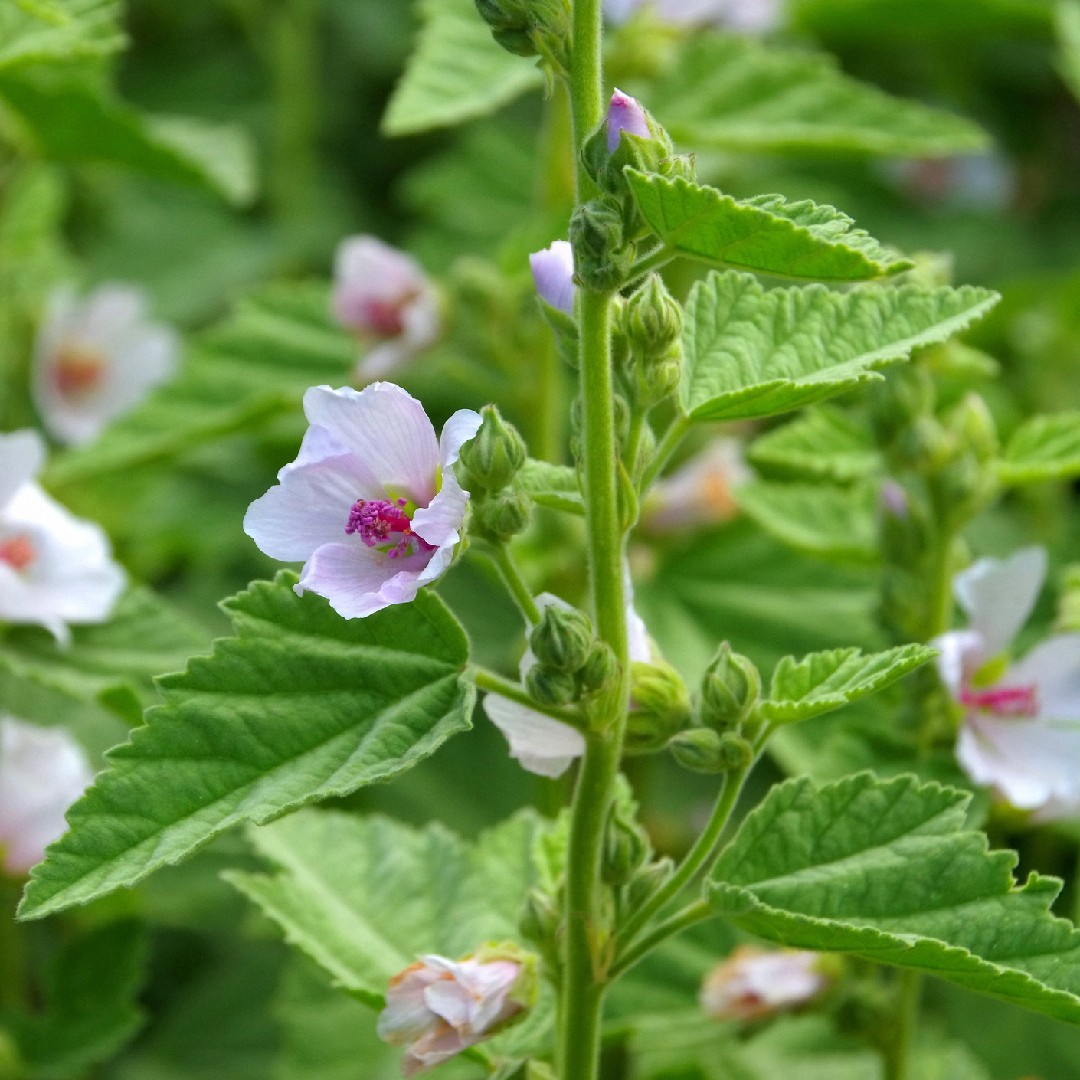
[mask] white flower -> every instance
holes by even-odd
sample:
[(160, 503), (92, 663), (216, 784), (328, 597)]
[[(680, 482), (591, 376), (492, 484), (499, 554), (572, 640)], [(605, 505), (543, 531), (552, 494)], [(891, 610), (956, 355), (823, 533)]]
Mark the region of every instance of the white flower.
[(814, 952), (787, 950), (767, 950), (748, 945), (738, 947), (705, 977), (699, 1000), (703, 1011), (717, 1019), (746, 1021), (759, 1019), (805, 1003), (826, 989), (831, 979), (821, 970), (822, 958)]
[(283, 561), (305, 561), (297, 592), (307, 589), (327, 598), (334, 610), (346, 618), (365, 617), (392, 604), (412, 602), (419, 588), (435, 580), (451, 563), (470, 494), (458, 484), (453, 468), (462, 444), (474, 436), (482, 421), (478, 412), (460, 409), (447, 422), (439, 440), (421, 403), (395, 384), (376, 381), (359, 391), (349, 388), (311, 387), (304, 396), (304, 409), (310, 424), (296, 460), (279, 471), (278, 484), (249, 506), (243, 528), (265, 554)]
[(70, 640), (69, 624), (104, 623), (124, 588), (124, 572), (111, 559), (109, 542), (100, 526), (75, 517), (43, 492), (33, 480), (44, 462), (44, 447), (38, 434), (27, 430), (0, 436), (0, 621), (42, 625), (63, 644)]
[(333, 313), (339, 323), (372, 345), (361, 358), (356, 369), (357, 379), (364, 381), (385, 377), (436, 341), (442, 329), (438, 295), (415, 259), (371, 236), (357, 235), (346, 239), (339, 244), (335, 257), (334, 282), (331, 305)]
[(520, 959), (503, 958), (494, 947), (490, 956), (471, 956), (456, 962), (431, 953), (390, 979), (385, 1006), (377, 1021), (378, 1036), (392, 1045), (406, 1047), (402, 1072), (407, 1078), (438, 1065), (494, 1033), (526, 1008), (530, 989), (521, 994), (521, 983), (532, 984), (530, 966)]
[(65, 812), (89, 784), (93, 774), (83, 750), (65, 730), (58, 728), (43, 728), (4, 716), (0, 720), (0, 864), (8, 874), (23, 875), (44, 857), (46, 847), (66, 831)]
[(745, 463), (741, 442), (731, 438), (716, 438), (669, 476), (662, 478), (649, 490), (643, 511), (643, 525), (647, 532), (665, 532), (688, 530), (727, 521), (737, 513), (737, 505), (734, 494), (737, 487), (749, 480), (753, 474)]
[(179, 340), (172, 328), (148, 319), (145, 293), (134, 287), (117, 284), (100, 285), (81, 301), (70, 288), (61, 288), (51, 295), (35, 344), (32, 391), (46, 429), (59, 443), (82, 444), (93, 441), (112, 420), (132, 410), (156, 386), (174, 374), (179, 360)]
[(747, 33), (764, 33), (775, 29), (782, 23), (785, 0), (604, 0), (604, 12), (609, 21), (618, 25), (626, 21), (639, 10), (649, 8), (660, 21), (676, 25), (693, 25), (712, 24)]
[(1043, 548), (1022, 548), (1006, 560), (981, 559), (954, 578), (954, 594), (969, 620), (968, 628), (943, 634), (931, 643), (941, 651), (937, 661), (940, 677), (964, 713), (957, 745), (957, 759), (973, 781), (989, 786), (1016, 808), (1031, 811), (1038, 821), (1080, 816), (1080, 634), (1055, 635), (1032, 649), (1020, 660), (1009, 665), (1003, 655), (1030, 614), (1045, 577), (1047, 561)]

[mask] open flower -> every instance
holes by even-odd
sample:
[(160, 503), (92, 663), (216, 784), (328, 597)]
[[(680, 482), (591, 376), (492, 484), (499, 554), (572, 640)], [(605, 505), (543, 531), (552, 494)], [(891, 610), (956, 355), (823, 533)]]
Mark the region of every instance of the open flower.
[(402, 1071), (405, 1077), (430, 1069), (498, 1031), (530, 1005), (536, 984), (531, 959), (512, 947), (493, 946), (456, 962), (435, 954), (426, 955), (390, 980), (385, 1007), (377, 1021), (378, 1036), (392, 1045), (406, 1047)]
[(364, 381), (385, 377), (435, 342), (440, 333), (441, 321), (438, 297), (430, 281), (413, 258), (371, 236), (361, 235), (347, 238), (339, 244), (335, 257), (334, 284), (331, 303), (333, 313), (338, 322), (371, 346), (360, 359), (356, 369), (357, 378)]
[(420, 587), (435, 580), (451, 563), (470, 494), (461, 488), (453, 470), (461, 445), (474, 436), (482, 421), (477, 411), (459, 410), (447, 422), (439, 440), (421, 404), (398, 385), (378, 381), (359, 391), (349, 388), (311, 387), (304, 396), (304, 409), (310, 425), (296, 460), (279, 471), (279, 483), (249, 507), (243, 528), (262, 551), (274, 559), (305, 562), (297, 593), (308, 589), (328, 599), (333, 609), (346, 618), (364, 617), (393, 604), (411, 602)]
[(747, 945), (738, 947), (705, 977), (699, 999), (703, 1012), (716, 1019), (746, 1021), (757, 1020), (804, 1004), (825, 990), (831, 981), (829, 974), (822, 969), (823, 957), (813, 952), (789, 950), (769, 950)]
[(66, 731), (60, 728), (43, 728), (3, 716), (0, 720), (0, 866), (10, 875), (23, 875), (44, 857), (46, 847), (66, 831), (65, 812), (91, 782), (92, 772), (83, 750)]
[(940, 677), (964, 713), (957, 744), (957, 758), (974, 782), (988, 785), (1017, 809), (1033, 811), (1038, 821), (1080, 816), (1080, 634), (1055, 635), (1032, 649), (1020, 660), (1010, 665), (1003, 655), (1033, 609), (1046, 573), (1046, 553), (1038, 547), (1019, 550), (1006, 560), (981, 559), (954, 578), (954, 594), (970, 622), (966, 629), (948, 632), (931, 642), (941, 651), (937, 661)]
[(657, 482), (648, 493), (643, 510), (643, 526), (647, 532), (664, 532), (688, 530), (721, 523), (734, 517), (738, 510), (734, 491), (753, 476), (746, 464), (740, 441), (730, 438), (717, 438), (670, 475)]
[(572, 247), (569, 241), (559, 240), (553, 242), (549, 247), (529, 255), (530, 266), (538, 294), (549, 305), (573, 317), (576, 287), (573, 280), (574, 266)]
[(784, 0), (604, 0), (604, 13), (611, 23), (622, 24), (638, 11), (647, 8), (662, 22), (674, 25), (695, 25), (712, 24), (747, 33), (764, 33), (779, 27), (783, 18)]
[(109, 542), (100, 526), (74, 517), (33, 482), (44, 461), (44, 447), (37, 433), (27, 430), (0, 436), (0, 621), (43, 625), (63, 644), (70, 640), (69, 624), (101, 623), (107, 619), (125, 585), (124, 572), (111, 558)]
[(45, 426), (51, 436), (64, 444), (83, 444), (94, 440), (113, 419), (131, 410), (157, 385), (170, 377), (177, 368), (180, 348), (177, 336), (169, 326), (149, 320), (145, 295), (139, 288), (111, 283), (98, 288), (80, 301), (69, 287), (58, 290), (51, 296), (35, 344), (32, 391)]

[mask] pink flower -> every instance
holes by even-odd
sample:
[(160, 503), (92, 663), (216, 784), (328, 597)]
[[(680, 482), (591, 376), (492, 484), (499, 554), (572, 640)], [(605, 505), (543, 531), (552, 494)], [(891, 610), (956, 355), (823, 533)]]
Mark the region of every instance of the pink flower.
[(35, 432), (26, 430), (0, 436), (0, 621), (40, 625), (49, 630), (62, 645), (70, 640), (69, 624), (104, 623), (124, 588), (125, 574), (112, 560), (108, 540), (100, 526), (77, 518), (49, 497), (33, 480), (44, 463), (45, 450), (41, 439)]
[(1053, 820), (1080, 816), (1080, 634), (1055, 635), (1030, 650), (1021, 660), (1011, 664), (1003, 656), (1033, 608), (1045, 576), (1047, 561), (1044, 549), (1033, 547), (1020, 550), (1006, 560), (981, 559), (954, 578), (954, 594), (969, 619), (968, 628), (943, 634), (931, 643), (941, 651), (937, 661), (940, 677), (964, 713), (957, 744), (957, 759), (974, 782), (989, 786), (1016, 808), (1033, 811), (1036, 820)]
[(339, 323), (373, 345), (362, 357), (356, 369), (356, 376), (363, 381), (381, 378), (395, 370), (436, 341), (442, 328), (438, 297), (430, 281), (413, 258), (371, 236), (359, 235), (343, 240), (336, 251), (332, 311)]
[(734, 493), (738, 486), (750, 479), (752, 474), (745, 462), (740, 441), (728, 438), (716, 438), (673, 473), (654, 485), (647, 496), (643, 514), (643, 525), (647, 531), (665, 532), (688, 530), (725, 522), (736, 515), (737, 505)]
[(148, 395), (152, 388), (168, 379), (177, 369), (180, 348), (177, 336), (169, 326), (148, 319), (145, 293), (135, 287), (113, 284), (100, 286), (80, 302), (69, 287), (53, 292), (36, 339), (32, 383), (34, 399), (46, 429), (57, 440), (68, 445), (92, 442), (112, 420), (130, 411)]
[(66, 831), (65, 812), (92, 780), (91, 768), (82, 749), (66, 731), (60, 728), (42, 728), (4, 716), (0, 721), (0, 864), (9, 875), (22, 875), (43, 859), (46, 847)]
[(604, 12), (609, 21), (618, 24), (626, 21), (639, 10), (648, 8), (660, 21), (675, 25), (691, 25), (712, 24), (747, 33), (763, 33), (777, 28), (783, 21), (784, 0), (604, 0)]
[(528, 964), (520, 959), (500, 958), (497, 946), (490, 949), (490, 959), (482, 954), (455, 961), (429, 953), (390, 980), (385, 1007), (377, 1021), (378, 1036), (392, 1045), (406, 1047), (402, 1072), (407, 1078), (438, 1065), (489, 1036), (523, 1011), (528, 1005), (528, 985), (533, 982)]
[(652, 138), (652, 134), (649, 128), (645, 109), (637, 100), (616, 88), (611, 97), (606, 117), (607, 149), (612, 155), (618, 149), (623, 132), (646, 139)]
[(364, 617), (393, 604), (411, 602), (420, 588), (436, 579), (451, 563), (469, 498), (452, 470), (462, 444), (474, 436), (482, 420), (474, 410), (460, 410), (447, 421), (439, 441), (422, 405), (397, 385), (378, 381), (359, 391), (349, 388), (311, 387), (304, 396), (304, 409), (310, 425), (296, 460), (279, 471), (279, 483), (249, 507), (243, 529), (266, 555), (284, 561), (305, 561), (297, 592), (308, 589), (328, 599), (333, 609), (346, 618)]
[(574, 313), (574, 304), (576, 289), (573, 278), (574, 266), (572, 247), (568, 241), (558, 239), (548, 247), (529, 256), (530, 266), (538, 294), (546, 303), (572, 317)]
[(757, 1020), (806, 1003), (827, 988), (830, 978), (821, 969), (822, 958), (814, 952), (787, 950), (767, 950), (747, 945), (736, 948), (729, 957), (708, 974), (703, 984), (700, 996), (701, 1007), (708, 1015), (717, 1019), (746, 1021)]

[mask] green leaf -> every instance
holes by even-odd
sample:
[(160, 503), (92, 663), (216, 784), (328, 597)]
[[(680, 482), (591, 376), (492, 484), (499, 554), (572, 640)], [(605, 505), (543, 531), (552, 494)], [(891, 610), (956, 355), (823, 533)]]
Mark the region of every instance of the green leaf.
[(118, 25), (120, 6), (118, 0), (55, 0), (47, 6), (26, 4), (8, 3), (0, 5), (0, 70), (23, 64), (105, 55), (121, 48), (126, 41)]
[(685, 368), (680, 394), (684, 410), (694, 419), (723, 420), (769, 416), (818, 402), (880, 377), (878, 369), (907, 357), (914, 348), (944, 340), (987, 312), (999, 298), (995, 292), (971, 286), (929, 289), (914, 285), (857, 288), (841, 293), (816, 285), (766, 290), (751, 276), (732, 272), (713, 273), (692, 288), (683, 333)]
[(1055, 28), (1059, 51), (1057, 66), (1064, 80), (1075, 97), (1080, 99), (1080, 5), (1073, 0), (1057, 0), (1054, 11), (1055, 19)]
[(765, 530), (786, 544), (812, 555), (871, 563), (876, 562), (878, 557), (876, 516), (877, 495), (874, 487), (867, 485), (846, 488), (829, 485), (786, 484), (757, 481), (738, 486), (735, 496), (740, 507)]
[(709, 34), (699, 36), (651, 91), (648, 104), (676, 141), (696, 149), (762, 152), (822, 151), (935, 157), (988, 149), (990, 138), (972, 122), (916, 102), (899, 99), (843, 74), (832, 56), (768, 47), (748, 39)]
[(880, 459), (867, 427), (856, 420), (844, 409), (824, 405), (807, 411), (795, 419), (760, 436), (750, 445), (748, 457), (755, 466), (808, 479), (844, 483), (865, 478), (880, 469)]
[(528, 459), (517, 474), (516, 484), (539, 504), (577, 514), (584, 514), (584, 504), (576, 470), (567, 466), (561, 466), (534, 459)]
[(21, 121), (40, 155), (59, 162), (95, 161), (118, 165), (153, 177), (195, 185), (214, 191), (235, 204), (248, 204), (255, 195), (254, 146), (241, 128), (188, 118), (146, 116), (116, 99), (93, 78), (78, 70), (37, 70), (0, 73), (0, 98)]
[(760, 713), (773, 723), (789, 723), (807, 719), (833, 710), (877, 692), (934, 658), (935, 650), (921, 644), (909, 644), (867, 655), (855, 647), (813, 653), (798, 661), (789, 656), (782, 659), (773, 673), (768, 699), (759, 704)]
[(999, 477), (1005, 484), (1019, 484), (1054, 479), (1070, 479), (1080, 475), (1080, 412), (1066, 412), (1033, 417), (1024, 422), (1012, 436), (997, 467)]
[(410, 605), (391, 607), (366, 619), (343, 620), (318, 595), (294, 595), (295, 574), (282, 572), (274, 583), (259, 582), (224, 604), (238, 636), (218, 641), (211, 656), (192, 659), (186, 671), (158, 681), (166, 703), (147, 712), (147, 725), (133, 733), (131, 742), (109, 753), (110, 768), (69, 812), (71, 827), (33, 874), (19, 911), (25, 918), (39, 918), (139, 881), (160, 866), (174, 864), (229, 827), (245, 821), (265, 822), (288, 810), (395, 776), (430, 755), (447, 737), (469, 728), (474, 689), (462, 673), (469, 653), (464, 632), (440, 599), (425, 591)]
[(714, 188), (628, 169), (624, 170), (632, 193), (647, 224), (673, 253), (737, 269), (787, 278), (840, 282), (868, 280), (907, 269), (911, 265), (854, 225), (853, 219), (833, 208), (806, 200), (789, 204), (781, 195), (762, 195), (740, 202)]
[(495, 43), (489, 29), (476, 10), (474, 0), (421, 0), (419, 6), (422, 23), (416, 47), (390, 100), (381, 125), (385, 136), (402, 136), (453, 125), (491, 113), (526, 90), (541, 85), (540, 72), (527, 59), (510, 54)]
[(1048, 911), (1061, 882), (1033, 874), (1019, 888), (1012, 875), (1017, 856), (1008, 851), (989, 851), (984, 835), (964, 829), (968, 795), (908, 776), (885, 781), (863, 773), (819, 789), (803, 778), (776, 786), (749, 816), (719, 860), (707, 892), (716, 911), (757, 936), (795, 947), (848, 952), (874, 961), (922, 970), (974, 990), (1080, 1024), (1080, 931)]

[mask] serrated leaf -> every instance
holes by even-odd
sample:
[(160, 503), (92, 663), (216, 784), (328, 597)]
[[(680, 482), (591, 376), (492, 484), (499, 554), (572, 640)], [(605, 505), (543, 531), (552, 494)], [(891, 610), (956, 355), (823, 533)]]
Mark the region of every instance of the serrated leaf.
[(989, 851), (985, 835), (964, 829), (968, 795), (908, 776), (885, 781), (861, 774), (819, 789), (803, 778), (777, 785), (746, 820), (717, 863), (707, 894), (716, 911), (755, 935), (796, 947), (847, 952), (879, 962), (919, 969), (977, 991), (1080, 1024), (1080, 931), (1048, 911), (1061, 882), (1033, 874), (1019, 887), (1012, 875), (1017, 856), (1008, 851)]
[(750, 446), (748, 454), (750, 461), (757, 467), (793, 475), (803, 478), (844, 483), (865, 478), (880, 469), (880, 459), (867, 427), (857, 421), (844, 409), (825, 405), (805, 411), (797, 418), (758, 437)]
[(774, 670), (768, 699), (758, 705), (761, 715), (775, 723), (791, 723), (819, 715), (873, 694), (929, 661), (936, 651), (921, 644), (908, 644), (877, 653), (865, 655), (855, 647), (813, 653), (797, 661), (791, 656), (783, 658)]
[(401, 136), (456, 124), (491, 113), (526, 90), (541, 84), (541, 74), (528, 59), (511, 54), (497, 45), (472, 0), (422, 0), (419, 6), (422, 23), (415, 49), (391, 97), (381, 125), (384, 135)]
[(676, 140), (691, 148), (760, 152), (824, 151), (933, 157), (988, 149), (990, 138), (972, 122), (914, 101), (900, 99), (843, 74), (832, 56), (769, 47), (748, 39), (709, 34), (699, 36), (651, 91), (648, 104)]
[(737, 487), (736, 499), (741, 509), (763, 528), (785, 544), (812, 555), (871, 563), (878, 559), (876, 516), (877, 494), (872, 486), (844, 487), (830, 485), (789, 484), (755, 481)]
[(539, 504), (577, 514), (584, 514), (584, 504), (576, 470), (567, 466), (561, 466), (534, 459), (527, 459), (515, 478), (516, 484)]
[(1069, 479), (1080, 475), (1080, 412), (1067, 412), (1033, 417), (1024, 422), (1012, 436), (997, 467), (999, 477), (1005, 484), (1019, 484), (1054, 479)]
[(683, 334), (685, 368), (680, 394), (684, 410), (695, 419), (722, 420), (768, 416), (818, 402), (880, 377), (878, 369), (905, 358), (916, 347), (944, 340), (986, 313), (998, 299), (996, 292), (970, 286), (928, 289), (915, 285), (855, 288), (841, 294), (819, 285), (765, 290), (752, 276), (730, 272), (712, 274), (694, 286), (689, 297)]
[(135, 883), (160, 866), (174, 864), (234, 824), (266, 821), (288, 810), (395, 776), (428, 756), (451, 735), (469, 728), (475, 689), (463, 673), (469, 651), (462, 627), (436, 595), (423, 591), (412, 604), (391, 607), (366, 619), (343, 620), (318, 595), (294, 595), (295, 574), (282, 572), (274, 582), (258, 582), (224, 604), (238, 636), (217, 641), (211, 656), (192, 659), (185, 672), (158, 680), (166, 703), (147, 712), (147, 725), (133, 733), (131, 741), (108, 754), (110, 767), (69, 813), (70, 829), (33, 873), (20, 908), (22, 917), (38, 918)]
[(93, 77), (82, 71), (32, 70), (0, 73), (0, 98), (21, 121), (39, 154), (58, 162), (95, 161), (118, 165), (146, 175), (199, 186), (216, 192), (235, 204), (248, 204), (255, 195), (254, 147), (247, 135), (237, 126), (214, 124), (192, 118), (146, 116), (118, 100)]
[(855, 226), (851, 218), (832, 207), (808, 201), (788, 202), (780, 195), (769, 194), (739, 201), (714, 188), (689, 182), (682, 178), (670, 179), (629, 169), (624, 170), (632, 193), (647, 224), (673, 253), (711, 263), (773, 276), (809, 280), (845, 282), (867, 280), (898, 272), (911, 265)]
[(121, 48), (126, 40), (118, 25), (120, 6), (118, 0), (54, 0), (49, 6), (7, 3), (0, 7), (0, 71), (17, 65), (105, 55)]

